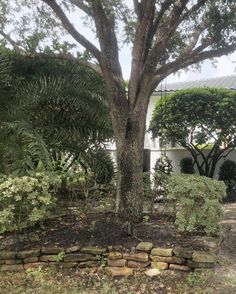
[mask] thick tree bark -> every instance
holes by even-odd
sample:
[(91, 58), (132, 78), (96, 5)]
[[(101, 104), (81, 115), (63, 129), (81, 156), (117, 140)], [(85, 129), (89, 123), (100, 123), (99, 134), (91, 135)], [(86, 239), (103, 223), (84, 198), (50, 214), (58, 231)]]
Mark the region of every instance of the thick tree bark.
[(143, 159), (143, 144), (140, 144), (139, 134), (137, 130), (132, 129), (132, 125), (130, 125), (129, 137), (123, 138), (117, 138), (117, 166), (118, 170), (117, 187), (116, 212), (124, 219), (132, 223), (140, 221), (142, 219), (143, 197), (143, 185), (142, 181)]
[[(145, 131), (146, 119), (146, 109), (143, 102), (134, 109), (127, 104), (125, 105), (117, 105), (117, 109), (111, 108), (111, 115), (116, 142), (117, 156), (117, 188), (116, 211), (120, 218), (132, 224), (138, 222), (142, 219), (143, 205), (143, 152)], [(143, 97), (142, 101), (148, 101), (148, 97)], [(124, 111), (120, 111), (122, 107)]]

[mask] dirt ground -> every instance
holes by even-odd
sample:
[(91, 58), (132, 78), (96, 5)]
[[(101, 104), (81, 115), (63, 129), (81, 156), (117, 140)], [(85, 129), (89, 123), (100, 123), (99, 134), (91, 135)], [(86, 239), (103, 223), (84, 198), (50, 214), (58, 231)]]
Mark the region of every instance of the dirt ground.
[[(236, 294), (236, 204), (224, 204), (225, 217), (222, 223), (226, 230), (225, 236), (219, 254), (219, 262), (215, 272), (197, 273), (171, 272), (167, 271), (153, 279), (145, 277), (143, 273), (137, 272), (132, 279), (113, 280), (103, 273), (93, 272), (89, 269), (69, 272), (48, 272), (16, 273), (12, 274), (0, 273), (0, 293), (3, 294), (46, 294), (63, 293), (70, 294), (74, 293), (79, 294), (135, 294), (232, 294)], [(65, 245), (69, 242), (75, 242), (81, 234), (82, 231), (88, 231), (81, 240), (93, 242), (94, 238), (98, 238), (101, 246), (106, 243), (110, 237), (111, 242), (119, 244), (127, 237), (115, 221), (114, 216), (109, 213), (104, 215), (99, 213), (86, 216), (81, 215), (69, 214), (65, 217), (53, 219), (45, 223), (43, 227), (33, 228), (27, 232), (39, 237), (38, 239), (30, 242), (37, 244), (43, 241), (46, 244), (57, 240), (58, 245)], [(146, 235), (145, 237), (157, 243), (160, 236), (167, 242), (186, 242), (189, 246), (195, 236), (185, 236), (178, 233), (174, 227), (171, 219), (158, 217), (160, 219), (148, 219), (140, 225), (136, 227), (136, 236)], [(130, 246), (139, 241), (135, 238), (128, 238)], [(104, 232), (104, 225), (107, 227)], [(24, 242), (20, 244), (23, 246)]]
[(173, 218), (167, 215), (159, 215), (151, 217), (150, 216), (144, 217), (144, 221), (134, 227), (134, 236), (127, 235), (126, 231), (113, 212), (92, 212), (84, 214), (69, 211), (63, 215), (46, 221), (44, 223), (25, 230), (20, 234), (10, 233), (5, 234), (2, 241), (6, 241), (13, 238), (17, 241), (16, 245), (9, 245), (4, 249), (11, 250), (18, 250), (32, 248), (36, 248), (40, 246), (55, 245), (66, 248), (76, 244), (83, 246), (121, 246), (127, 249), (131, 249), (141, 241), (151, 241), (155, 246), (168, 247), (179, 246), (200, 249), (202, 247), (197, 240), (197, 236), (193, 234), (189, 234), (179, 232), (175, 224)]
[(236, 203), (231, 203), (229, 204), (225, 204), (223, 207), (225, 214), (224, 219), (222, 223), (226, 231), (225, 235), (219, 254), (219, 265), (216, 270), (215, 277), (216, 281), (218, 278), (225, 281), (225, 288), (219, 293), (230, 294), (236, 294)]

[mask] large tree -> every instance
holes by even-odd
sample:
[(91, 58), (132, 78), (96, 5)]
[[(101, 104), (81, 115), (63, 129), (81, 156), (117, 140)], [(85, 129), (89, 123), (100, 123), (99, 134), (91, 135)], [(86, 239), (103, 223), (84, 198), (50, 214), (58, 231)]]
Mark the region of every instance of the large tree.
[[(84, 47), (91, 57), (90, 61), (81, 61), (103, 76), (107, 89), (107, 96), (117, 149), (118, 182), (117, 187), (117, 211), (130, 222), (140, 220), (142, 213), (142, 155), (144, 142), (146, 114), (150, 96), (159, 83), (170, 74), (209, 58), (213, 58), (232, 53), (236, 47), (236, 37), (235, 33), (236, 23), (236, 0), (136, 0), (131, 1), (113, 0), (43, 0), (15, 1), (1, 0), (1, 24), (0, 34), (19, 52), (26, 54), (41, 54), (44, 43), (39, 40), (43, 37), (48, 40), (52, 35), (54, 48), (58, 43), (57, 35), (65, 31), (71, 35), (76, 42)], [(119, 58), (119, 47), (123, 41), (128, 42), (132, 48), (131, 72), (127, 92)], [(95, 33), (97, 40), (89, 40), (88, 35), (82, 33), (82, 24), (85, 20), (84, 16), (87, 16), (87, 22)], [(72, 59), (76, 62), (80, 61), (80, 57), (70, 54), (60, 48), (57, 57)], [(15, 27), (11, 35), (12, 26)]]
[(198, 170), (199, 174), (213, 178), (218, 161), (227, 156), (230, 152), (234, 150), (236, 146), (236, 92), (231, 90), (208, 88), (191, 89), (179, 91), (171, 95), (166, 97), (158, 102), (155, 108), (150, 125), (151, 130), (154, 138), (164, 136), (166, 140), (173, 138), (178, 144), (187, 149), (190, 153)]

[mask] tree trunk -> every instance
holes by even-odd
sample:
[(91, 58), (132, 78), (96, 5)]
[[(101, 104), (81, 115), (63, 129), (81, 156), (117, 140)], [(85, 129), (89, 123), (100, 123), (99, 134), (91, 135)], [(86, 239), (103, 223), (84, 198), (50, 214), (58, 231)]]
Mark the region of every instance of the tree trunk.
[[(132, 224), (142, 220), (143, 204), (143, 152), (145, 129), (145, 124), (146, 116), (144, 112), (141, 115), (140, 111), (138, 115), (134, 113), (127, 118), (125, 124), (123, 124), (123, 132), (115, 132), (117, 153), (117, 188), (116, 211), (120, 217), (122, 219)], [(120, 131), (122, 129), (119, 125)]]
[(118, 169), (117, 186), (117, 191), (116, 208), (117, 212), (121, 218), (127, 220), (132, 223), (138, 222), (142, 219), (143, 197), (143, 181), (142, 177), (143, 151), (140, 146), (136, 147), (137, 146), (136, 142), (128, 142), (126, 139), (125, 142), (121, 144), (117, 144), (117, 165)]

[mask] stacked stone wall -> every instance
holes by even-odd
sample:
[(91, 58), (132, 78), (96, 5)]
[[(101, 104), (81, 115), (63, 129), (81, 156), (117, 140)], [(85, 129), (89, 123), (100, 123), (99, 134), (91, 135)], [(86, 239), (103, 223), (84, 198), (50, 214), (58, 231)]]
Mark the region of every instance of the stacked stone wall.
[(209, 249), (203, 251), (180, 247), (168, 248), (155, 247), (151, 242), (141, 242), (131, 251), (125, 250), (121, 247), (114, 247), (110, 246), (102, 248), (94, 246), (92, 247), (82, 247), (79, 245), (75, 245), (68, 248), (56, 247), (48, 247), (32, 248), (31, 250), (17, 251), (4, 251), (0, 252), (0, 271), (21, 271), (36, 267), (57, 266), (61, 268), (81, 268), (94, 267), (98, 268), (102, 267), (113, 276), (119, 276), (121, 275), (128, 276), (133, 274), (134, 270), (142, 269), (146, 269), (190, 271), (198, 271), (208, 269), (214, 269), (217, 259), (217, 242), (213, 244), (211, 240)]

